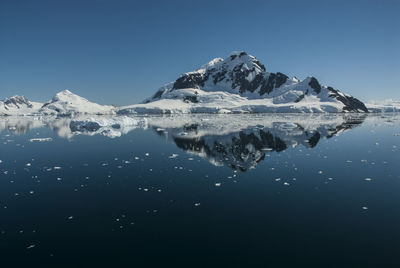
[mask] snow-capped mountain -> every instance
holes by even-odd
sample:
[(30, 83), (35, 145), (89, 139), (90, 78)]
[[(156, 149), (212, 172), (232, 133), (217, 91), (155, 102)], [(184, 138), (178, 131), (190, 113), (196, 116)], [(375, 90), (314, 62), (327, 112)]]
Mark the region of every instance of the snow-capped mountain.
[(296, 77), (290, 78), (284, 74), (267, 72), (265, 66), (254, 57), (244, 52), (233, 52), (225, 59), (217, 58), (204, 65), (197, 70), (183, 74), (177, 80), (162, 87), (151, 97), (145, 100), (143, 104), (124, 107), (120, 108), (119, 113), (193, 113), (211, 112), (226, 113), (261, 112), (368, 112), (366, 106), (358, 99), (327, 86), (321, 85), (315, 77), (308, 77), (300, 82)]
[(113, 106), (102, 105), (95, 103), (91, 102), (86, 99), (74, 94), (68, 90), (63, 90), (55, 95), (51, 100), (43, 105), (39, 111), (40, 113), (48, 115), (50, 114), (63, 115), (86, 114), (99, 114), (103, 115), (108, 114), (115, 114)]
[(26, 97), (22, 96), (17, 96), (17, 95), (12, 97), (4, 99), (3, 101), (0, 101), (0, 115), (26, 115), (33, 114), (37, 113), (40, 108), (43, 104), (42, 103), (34, 102), (29, 101)]

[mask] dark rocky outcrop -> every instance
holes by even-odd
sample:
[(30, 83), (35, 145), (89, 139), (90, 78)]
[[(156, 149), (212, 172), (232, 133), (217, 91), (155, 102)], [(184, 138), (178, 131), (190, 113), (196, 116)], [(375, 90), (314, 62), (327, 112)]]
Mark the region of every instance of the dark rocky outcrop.
[(336, 99), (344, 104), (346, 106), (342, 109), (349, 112), (357, 112), (359, 111), (368, 112), (368, 110), (364, 103), (357, 99), (351, 96), (347, 95), (341, 94), (336, 90), (331, 87), (327, 87), (330, 92), (330, 96)]
[(314, 89), (314, 90), (318, 95), (321, 91), (321, 86), (316, 78), (312, 77), (311, 78), (311, 79), (309, 83), (309, 86)]

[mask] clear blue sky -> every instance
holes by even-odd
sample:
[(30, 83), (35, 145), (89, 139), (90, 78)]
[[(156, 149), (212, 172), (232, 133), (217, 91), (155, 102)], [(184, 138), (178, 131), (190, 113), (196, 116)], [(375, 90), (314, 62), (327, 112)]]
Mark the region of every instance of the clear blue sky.
[(322, 84), (327, 84), (364, 100), (393, 98), (400, 99), (399, 83), (400, 71), (400, 1), (350, 1), (216, 1), (151, 1), (142, 1), (28, 0), (0, 0), (0, 99), (15, 94), (26, 95), (30, 100), (45, 101), (62, 89), (69, 89), (75, 93), (99, 103), (120, 105), (137, 103), (155, 92), (160, 86), (177, 78), (180, 74), (194, 69), (216, 57), (227, 57), (232, 50), (244, 50), (253, 55), (266, 65), (267, 71), (280, 72), (301, 78), (311, 75), (317, 77)]

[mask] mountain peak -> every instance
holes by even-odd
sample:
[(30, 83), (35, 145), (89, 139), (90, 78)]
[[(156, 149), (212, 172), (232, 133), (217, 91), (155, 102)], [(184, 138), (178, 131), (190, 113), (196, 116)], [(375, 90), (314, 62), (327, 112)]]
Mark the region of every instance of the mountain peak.
[[(180, 98), (185, 102), (200, 103), (209, 102), (209, 100), (203, 100), (198, 96), (201, 89), (206, 94), (213, 92), (217, 92), (227, 94), (233, 94), (238, 97), (245, 98), (249, 100), (263, 99), (267, 102), (272, 102), (272, 105), (286, 105), (295, 104), (299, 106), (304, 106), (304, 109), (309, 109), (309, 103), (319, 103), (323, 104), (324, 110), (336, 112), (338, 111), (355, 112), (361, 111), (366, 112), (368, 111), (364, 104), (358, 100), (352, 97), (330, 87), (321, 85), (315, 77), (311, 76), (301, 81), (296, 78), (291, 79), (285, 74), (278, 72), (277, 73), (267, 72), (265, 66), (255, 57), (244, 51), (234, 51), (225, 59), (217, 58), (204, 65), (200, 69), (183, 74), (175, 81), (161, 88), (149, 99), (145, 100), (145, 103), (167, 98), (175, 99)], [(193, 92), (188, 94), (191, 89)]]

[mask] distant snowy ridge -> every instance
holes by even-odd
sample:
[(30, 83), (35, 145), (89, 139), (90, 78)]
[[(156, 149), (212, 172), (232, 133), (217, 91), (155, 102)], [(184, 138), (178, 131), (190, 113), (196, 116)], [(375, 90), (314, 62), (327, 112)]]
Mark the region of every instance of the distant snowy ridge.
[(12, 97), (4, 99), (3, 101), (0, 101), (0, 115), (28, 115), (32, 114), (37, 113), (40, 108), (43, 104), (42, 103), (34, 102), (29, 101), (26, 97), (22, 96), (17, 96), (17, 95)]
[(51, 100), (45, 103), (32, 102), (23, 96), (16, 96), (0, 101), (0, 115), (56, 115), (67, 116), (81, 114), (86, 114), (109, 115), (115, 114), (115, 107), (106, 105), (102, 105), (91, 102), (86, 99), (74, 94), (68, 90), (63, 90), (55, 95)]
[(291, 78), (281, 73), (275, 73), (267, 72), (265, 66), (254, 57), (242, 51), (232, 53), (225, 59), (217, 58), (204, 65), (200, 69), (181, 75), (177, 80), (162, 87), (151, 97), (145, 100), (142, 104), (120, 107), (117, 112), (121, 114), (138, 113), (252, 113), (291, 113), (336, 112), (369, 112), (363, 102), (328, 86), (321, 85), (315, 77), (308, 77), (301, 81), (295, 77)]
[(41, 108), (39, 112), (46, 115), (51, 114), (63, 115), (86, 114), (96, 114), (100, 115), (115, 114), (115, 108), (112, 106), (102, 105), (95, 103), (91, 102), (86, 99), (74, 94), (68, 90), (63, 90), (55, 95), (50, 101), (44, 104)]
[(381, 113), (396, 112), (400, 112), (400, 101), (389, 99), (390, 100), (380, 101), (371, 101), (368, 103), (365, 104), (370, 112)]

